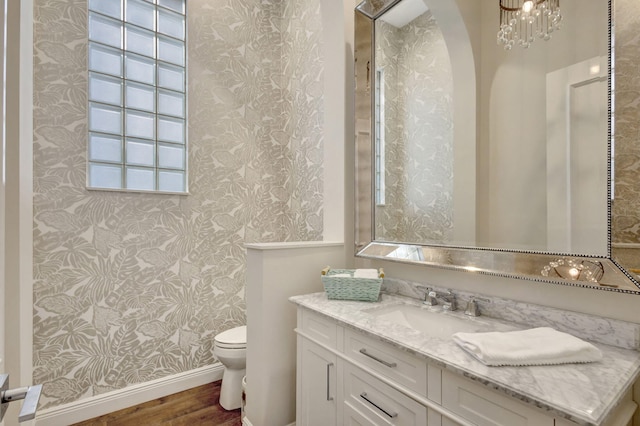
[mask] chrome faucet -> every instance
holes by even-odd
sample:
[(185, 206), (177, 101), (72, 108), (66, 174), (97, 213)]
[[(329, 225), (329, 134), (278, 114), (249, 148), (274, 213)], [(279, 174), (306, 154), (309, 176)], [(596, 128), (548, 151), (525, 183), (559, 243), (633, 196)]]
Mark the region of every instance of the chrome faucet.
[(477, 303), (475, 299), (475, 298), (472, 297), (468, 302), (464, 313), (466, 315), (475, 317), (480, 316), (480, 311)]
[(445, 292), (438, 292), (430, 289), (425, 296), (424, 304), (432, 306), (437, 305), (442, 301), (443, 310), (454, 311), (457, 309), (456, 296), (449, 290)]

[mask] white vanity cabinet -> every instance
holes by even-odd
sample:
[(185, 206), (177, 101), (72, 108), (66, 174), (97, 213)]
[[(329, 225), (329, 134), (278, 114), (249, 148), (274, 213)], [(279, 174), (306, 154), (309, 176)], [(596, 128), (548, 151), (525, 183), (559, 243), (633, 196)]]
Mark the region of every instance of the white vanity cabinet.
[[(336, 321), (307, 309), (299, 307), (298, 312), (296, 426), (366, 425), (431, 426), (569, 426), (575, 423), (549, 415), (525, 403), (455, 373), (431, 364), (402, 349), (341, 325)], [(626, 426), (630, 424), (628, 415), (608, 422), (605, 426)]]
[(318, 425), (326, 426), (347, 424), (354, 425), (376, 425), (423, 426), (429, 424), (427, 419), (437, 417), (439, 426), (440, 415), (429, 413), (426, 407), (398, 390), (393, 384), (399, 383), (402, 387), (423, 395), (427, 394), (427, 368), (426, 363), (398, 349), (351, 330), (346, 330), (335, 322), (305, 309), (299, 309), (298, 314), (298, 355), (296, 425)]

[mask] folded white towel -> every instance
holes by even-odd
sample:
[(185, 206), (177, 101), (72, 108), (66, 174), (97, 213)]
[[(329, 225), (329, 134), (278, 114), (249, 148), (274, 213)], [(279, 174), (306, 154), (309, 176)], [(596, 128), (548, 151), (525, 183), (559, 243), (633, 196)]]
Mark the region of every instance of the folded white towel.
[(356, 269), (354, 273), (354, 278), (369, 278), (367, 279), (375, 278), (373, 279), (379, 278), (379, 274), (377, 270), (375, 269)]
[(453, 335), (453, 340), (465, 350), (486, 365), (495, 366), (505, 366), (546, 365), (570, 363), (582, 363), (598, 361), (602, 359), (602, 352), (593, 345), (567, 333), (560, 332), (548, 327), (543, 327), (526, 330), (506, 332), (468, 333), (460, 332)]
[(345, 273), (341, 273), (337, 274), (333, 274), (329, 276), (333, 278), (340, 277), (347, 277), (351, 278), (352, 277), (351, 274)]

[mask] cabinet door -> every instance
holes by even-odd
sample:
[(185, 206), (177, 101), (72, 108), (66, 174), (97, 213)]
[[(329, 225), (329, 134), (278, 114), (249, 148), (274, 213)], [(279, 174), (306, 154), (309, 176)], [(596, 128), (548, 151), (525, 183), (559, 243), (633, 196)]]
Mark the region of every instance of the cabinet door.
[(329, 351), (304, 338), (300, 338), (297, 378), (298, 382), (297, 415), (296, 424), (300, 426), (333, 426), (337, 424), (337, 402), (336, 369), (337, 357)]

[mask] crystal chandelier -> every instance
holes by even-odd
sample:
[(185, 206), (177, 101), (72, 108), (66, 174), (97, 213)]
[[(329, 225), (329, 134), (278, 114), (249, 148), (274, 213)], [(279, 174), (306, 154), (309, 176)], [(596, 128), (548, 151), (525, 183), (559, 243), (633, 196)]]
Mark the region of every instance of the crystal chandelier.
[(559, 29), (562, 18), (559, 6), (559, 0), (500, 0), (500, 28), (497, 35), (498, 44), (503, 44), (506, 50), (510, 50), (516, 43), (525, 48), (529, 47), (536, 37), (546, 40), (550, 40), (552, 31)]

